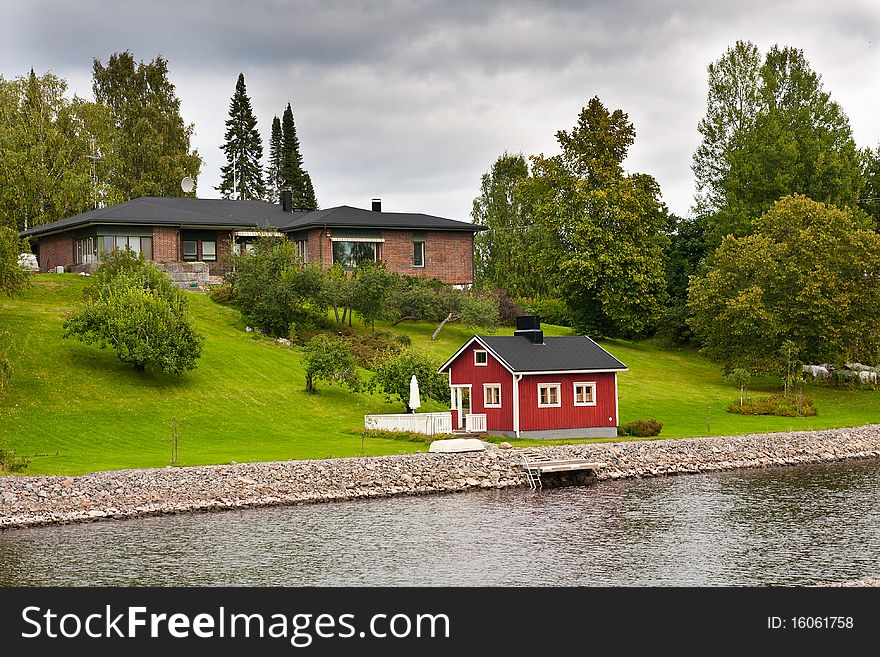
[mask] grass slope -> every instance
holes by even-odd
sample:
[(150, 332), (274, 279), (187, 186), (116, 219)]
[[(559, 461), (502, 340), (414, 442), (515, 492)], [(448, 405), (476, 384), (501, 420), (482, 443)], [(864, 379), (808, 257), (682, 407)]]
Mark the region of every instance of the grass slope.
[[(191, 294), (191, 310), (199, 331), (207, 337), (197, 369), (180, 377), (135, 373), (111, 352), (60, 337), (63, 314), (80, 300), (85, 279), (74, 275), (40, 275), (34, 287), (19, 299), (0, 298), (0, 336), (7, 340), (14, 371), (7, 393), (0, 403), (0, 441), (20, 455), (34, 457), (27, 474), (77, 474), (96, 470), (166, 466), (170, 457), (169, 424), (176, 417), (180, 426), (180, 465), (387, 454), (426, 450), (426, 444), (370, 438), (361, 449), (363, 414), (403, 412), (402, 405), (320, 384), (317, 396), (304, 392), (304, 374), (299, 353), (247, 331), (237, 311), (215, 304), (205, 295)], [(661, 438), (846, 426), (880, 421), (880, 393), (809, 387), (808, 392), (816, 401), (820, 415), (809, 418), (743, 417), (723, 411), (739, 392), (721, 379), (718, 368), (694, 353), (665, 351), (649, 343), (610, 341), (603, 345), (630, 367), (619, 379), (621, 422), (653, 416), (665, 423)], [(435, 325), (420, 323), (401, 325), (390, 330), (408, 333), (416, 346), (445, 361), (473, 332), (466, 327), (447, 324), (436, 341), (429, 340)], [(567, 334), (567, 328), (545, 326), (548, 335)], [(768, 391), (778, 384), (764, 379), (756, 387)], [(429, 403), (420, 410), (447, 410), (442, 404)], [(520, 444), (547, 444), (542, 441), (516, 441)]]

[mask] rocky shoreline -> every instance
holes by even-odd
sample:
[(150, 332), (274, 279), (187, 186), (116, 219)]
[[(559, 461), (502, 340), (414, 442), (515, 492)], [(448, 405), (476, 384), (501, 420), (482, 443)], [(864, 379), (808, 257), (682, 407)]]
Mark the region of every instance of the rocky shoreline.
[[(397, 495), (416, 495), (528, 486), (522, 467), (522, 450), (497, 448), (493, 445), (483, 452), (453, 454), (423, 453), (378, 457), (330, 459), (97, 472), (80, 476), (0, 476), (0, 530), (107, 519), (123, 519), (143, 516), (385, 497)], [(598, 480), (715, 472), (743, 468), (759, 468), (860, 459), (880, 459), (880, 424), (829, 430), (669, 440), (635, 441), (533, 448), (554, 459), (580, 458), (605, 464), (595, 472)]]

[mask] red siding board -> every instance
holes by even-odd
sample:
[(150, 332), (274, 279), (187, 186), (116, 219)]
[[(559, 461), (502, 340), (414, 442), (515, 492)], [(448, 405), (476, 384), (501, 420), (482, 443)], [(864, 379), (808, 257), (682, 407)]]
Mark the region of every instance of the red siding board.
[[(471, 384), (471, 402), (472, 412), (476, 414), (486, 413), (487, 431), (513, 431), (513, 376), (489, 354), (486, 366), (474, 366), (474, 349), (482, 349), (475, 343), (467, 348), (449, 367), (451, 385)], [(492, 383), (501, 384), (501, 408), (484, 408), (483, 384)]]
[[(603, 427), (614, 427), (618, 425), (616, 390), (616, 373), (611, 372), (595, 373), (562, 373), (558, 374), (524, 375), (519, 383), (519, 431), (533, 431)], [(488, 431), (513, 431), (513, 375), (488, 353), (486, 366), (475, 366), (473, 351), (482, 348), (474, 342), (449, 365), (450, 385), (472, 385), (472, 413), (486, 413)], [(560, 383), (561, 406), (544, 408), (538, 407), (538, 386), (542, 383)], [(592, 406), (574, 406), (574, 382), (594, 382), (596, 386), (596, 404)], [(484, 408), (483, 387), (484, 383), (500, 383), (502, 388), (502, 408)]]
[[(520, 431), (617, 426), (615, 386), (615, 373), (525, 375), (519, 383), (520, 399)], [(561, 399), (560, 407), (538, 408), (538, 387), (539, 383), (560, 383)], [(574, 382), (596, 382), (596, 406), (574, 406)]]

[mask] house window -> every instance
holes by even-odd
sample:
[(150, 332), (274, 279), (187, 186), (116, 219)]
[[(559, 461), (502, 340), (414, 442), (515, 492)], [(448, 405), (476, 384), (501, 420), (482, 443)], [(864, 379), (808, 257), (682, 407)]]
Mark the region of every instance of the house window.
[(561, 398), (560, 391), (561, 385), (558, 383), (550, 383), (548, 384), (538, 384), (538, 407), (561, 407)]
[(197, 241), (193, 240), (184, 240), (182, 243), (183, 261), (193, 261), (197, 260), (198, 256), (197, 249)]
[(207, 261), (216, 261), (216, 241), (202, 240), (202, 260)]
[(501, 408), (501, 384), (483, 384), (484, 398), (484, 407), (489, 408)]
[(420, 268), (425, 266), (425, 241), (413, 241), (413, 267)]
[(574, 406), (595, 406), (596, 402), (595, 389), (597, 385), (593, 382), (576, 382), (573, 384), (574, 390)]
[(243, 254), (252, 254), (255, 250), (255, 245), (253, 241), (249, 240), (243, 243)]
[(380, 257), (380, 243), (376, 242), (333, 241), (333, 259), (335, 263), (339, 263), (344, 269), (354, 269), (361, 263), (367, 261), (376, 262)]
[(75, 264), (80, 264), (97, 262), (98, 256), (95, 238), (94, 237), (76, 240), (75, 247)]
[(487, 366), (487, 352), (484, 350), (474, 350), (474, 364), (477, 366)]
[(297, 240), (295, 243), (295, 249), (296, 257), (298, 261), (304, 264), (308, 262), (308, 242), (307, 238), (302, 240)]
[(96, 245), (100, 248), (101, 254), (109, 253), (117, 249), (122, 250), (129, 249), (136, 255), (140, 253), (144, 254), (145, 259), (152, 260), (152, 237), (126, 236), (102, 236), (97, 239)]

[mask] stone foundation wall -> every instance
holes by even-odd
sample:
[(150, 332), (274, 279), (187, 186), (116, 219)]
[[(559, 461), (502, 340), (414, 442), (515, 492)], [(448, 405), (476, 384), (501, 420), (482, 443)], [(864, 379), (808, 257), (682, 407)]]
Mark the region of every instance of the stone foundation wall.
[[(527, 481), (521, 469), (522, 451), (491, 446), (487, 451), (455, 454), (425, 453), (379, 457), (312, 460), (100, 472), (74, 477), (52, 476), (0, 476), (0, 528), (24, 527), (104, 519), (121, 519), (140, 516), (383, 497), (398, 495), (415, 495), (525, 486)], [(727, 470), (880, 458), (880, 424), (862, 427), (803, 432), (670, 440), (638, 441), (530, 448), (553, 458), (583, 458), (607, 464), (596, 472), (597, 480), (688, 474)]]
[(179, 288), (195, 291), (204, 291), (206, 286), (214, 280), (211, 275), (208, 264), (204, 262), (199, 261), (195, 262), (156, 263), (158, 268), (167, 273), (172, 282)]

